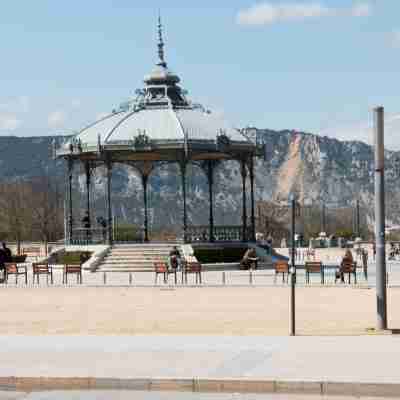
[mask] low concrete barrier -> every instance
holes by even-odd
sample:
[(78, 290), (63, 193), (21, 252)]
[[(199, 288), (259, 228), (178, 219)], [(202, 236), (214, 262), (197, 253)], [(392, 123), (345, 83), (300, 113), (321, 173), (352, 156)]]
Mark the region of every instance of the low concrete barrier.
[(85, 377), (0, 377), (0, 390), (15, 391), (24, 391), (28, 392), (50, 390), (129, 390), (138, 391), (160, 391), (226, 393), (255, 393), (306, 394), (353, 396), (397, 397), (400, 392), (400, 383), (346, 382), (314, 381), (293, 381), (238, 378), (205, 379), (201, 378), (136, 378), (128, 379)]

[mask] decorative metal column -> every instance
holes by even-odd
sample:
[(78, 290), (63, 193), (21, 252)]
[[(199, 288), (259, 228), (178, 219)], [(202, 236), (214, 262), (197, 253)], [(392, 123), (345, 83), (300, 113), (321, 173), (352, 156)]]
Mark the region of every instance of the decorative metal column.
[(107, 192), (106, 196), (107, 210), (107, 235), (108, 245), (112, 245), (113, 240), (112, 233), (112, 216), (111, 195), (111, 180), (112, 168), (112, 164), (110, 160), (106, 160), (107, 174)]
[(148, 175), (146, 175), (142, 174), (142, 183), (143, 191), (144, 211), (144, 242), (148, 242), (149, 241), (148, 234), (148, 210), (147, 191), (148, 179)]
[(68, 244), (71, 244), (73, 240), (73, 222), (72, 201), (72, 190), (73, 168), (73, 161), (72, 157), (69, 157), (68, 160), (68, 193), (68, 240), (67, 238)]
[(214, 176), (214, 172), (215, 162), (212, 160), (208, 160), (207, 163), (207, 175), (209, 190), (209, 240), (210, 242), (214, 242), (215, 238), (214, 237), (214, 224), (213, 203), (213, 192)]
[(249, 171), (251, 190), (251, 236), (250, 240), (256, 242), (256, 237), (255, 218), (255, 205), (254, 186), (255, 182), (254, 175), (254, 160), (252, 156), (249, 161)]
[(181, 162), (180, 161), (181, 179), (182, 188), (183, 204), (183, 237), (184, 243), (187, 243), (188, 238), (187, 237), (187, 214), (186, 193), (186, 173), (187, 161), (185, 160)]
[(247, 241), (247, 215), (246, 194), (246, 179), (247, 175), (246, 164), (244, 160), (240, 160), (241, 165), (242, 187), (242, 225), (243, 223), (242, 230), (242, 241)]
[(91, 178), (91, 174), (90, 163), (87, 161), (85, 164), (86, 184), (86, 193), (87, 199), (86, 197), (87, 202), (86, 206), (87, 210), (87, 216), (88, 220), (87, 225), (88, 223), (88, 227), (89, 231), (91, 227), (91, 222), (90, 203), (90, 190)]

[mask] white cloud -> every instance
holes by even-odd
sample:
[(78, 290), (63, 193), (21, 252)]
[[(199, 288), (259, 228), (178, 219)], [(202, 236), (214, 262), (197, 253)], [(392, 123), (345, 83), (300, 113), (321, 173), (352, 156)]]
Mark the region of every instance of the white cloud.
[(0, 130), (9, 131), (13, 131), (15, 130), (21, 125), (22, 121), (18, 119), (16, 115), (15, 114), (5, 113), (0, 113)]
[(58, 128), (62, 127), (66, 120), (66, 113), (62, 111), (54, 111), (48, 115), (48, 126), (51, 128)]
[(305, 19), (338, 16), (347, 16), (360, 17), (369, 16), (372, 11), (370, 5), (366, 3), (358, 3), (349, 8), (335, 8), (326, 6), (320, 2), (312, 2), (300, 4), (292, 2), (291, 3), (273, 4), (269, 2), (263, 2), (246, 9), (239, 11), (237, 15), (237, 22), (241, 25), (267, 25), (282, 22), (300, 21)]

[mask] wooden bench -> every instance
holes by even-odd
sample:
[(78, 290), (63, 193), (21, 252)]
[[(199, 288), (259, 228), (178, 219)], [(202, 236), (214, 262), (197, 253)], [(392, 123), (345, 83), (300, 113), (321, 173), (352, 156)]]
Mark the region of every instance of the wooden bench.
[(24, 275), (25, 277), (25, 284), (27, 284), (27, 266), (22, 264), (18, 264), (14, 262), (10, 262), (12, 263), (5, 263), (5, 282), (8, 283), (9, 274), (10, 275), (15, 275), (16, 279), (15, 282), (17, 285), (18, 281), (18, 276), (20, 275)]
[(176, 285), (177, 283), (177, 273), (176, 268), (172, 268), (170, 269), (168, 268), (168, 264), (164, 261), (159, 260), (154, 262), (155, 280), (155, 286), (158, 282), (158, 275), (163, 273), (164, 277), (164, 283), (167, 283), (169, 274), (174, 274), (174, 280)]
[(202, 270), (202, 266), (200, 262), (196, 261), (186, 261), (183, 263), (182, 278), (182, 282), (184, 276), (184, 281), (187, 285), (187, 275), (191, 273), (195, 274), (195, 278), (196, 284), (200, 283), (201, 285), (202, 281), (202, 277), (201, 274)]
[[(284, 284), (285, 280), (285, 275), (287, 274), (288, 276), (289, 272), (289, 266), (287, 261), (283, 260), (276, 261), (274, 265), (275, 271), (274, 283), (276, 283), (277, 277), (277, 275), (281, 273), (282, 275), (282, 281)], [(286, 283), (288, 280), (289, 279), (286, 279)]]
[(321, 275), (321, 284), (324, 284), (324, 271), (323, 267), (322, 262), (316, 261), (306, 261), (305, 263), (306, 283), (310, 283), (310, 274), (317, 274), (317, 273)]
[(77, 276), (77, 283), (82, 284), (82, 265), (80, 264), (66, 264), (65, 266), (64, 264), (63, 275), (63, 283), (67, 284), (68, 282), (68, 275), (71, 274), (76, 274)]
[(49, 275), (50, 277), (51, 284), (53, 284), (53, 271), (51, 266), (45, 263), (34, 263), (32, 264), (33, 274), (33, 284), (35, 280), (35, 275), (37, 279), (37, 283), (39, 286), (39, 276), (42, 275), (46, 275), (47, 284), (48, 286), (49, 280)]
[(348, 282), (350, 285), (351, 281), (351, 275), (355, 276), (354, 277), (354, 282), (356, 285), (357, 281), (357, 276), (356, 272), (357, 268), (357, 262), (345, 261), (340, 265), (339, 271), (335, 276), (335, 284), (338, 279), (341, 279), (343, 283), (344, 281), (344, 275), (348, 273)]

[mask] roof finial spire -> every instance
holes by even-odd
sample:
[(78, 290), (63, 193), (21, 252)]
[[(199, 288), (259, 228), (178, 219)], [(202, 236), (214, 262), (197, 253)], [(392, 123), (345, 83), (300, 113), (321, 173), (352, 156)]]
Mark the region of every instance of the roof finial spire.
[(161, 14), (159, 10), (158, 23), (158, 33), (159, 37), (158, 46), (158, 51), (159, 61), (158, 65), (165, 67), (167, 66), (167, 65), (164, 58), (164, 48), (163, 33), (162, 29)]

